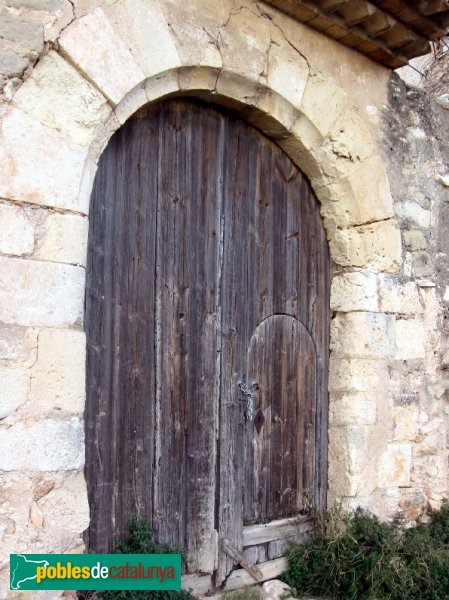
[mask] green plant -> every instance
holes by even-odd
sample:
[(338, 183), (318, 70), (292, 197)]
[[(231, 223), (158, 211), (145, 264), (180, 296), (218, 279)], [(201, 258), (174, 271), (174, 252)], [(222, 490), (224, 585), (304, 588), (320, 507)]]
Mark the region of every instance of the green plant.
[[(116, 549), (116, 553), (123, 554), (151, 554), (166, 553), (171, 554), (178, 553), (183, 554), (181, 549), (167, 545), (158, 543), (154, 540), (152, 526), (147, 520), (140, 519), (134, 514), (128, 526), (129, 535), (127, 539), (119, 543)], [(184, 590), (176, 591), (168, 591), (164, 590), (150, 591), (135, 590), (131, 591), (115, 591), (109, 591), (97, 592), (92, 596), (86, 596), (86, 598), (106, 600), (195, 600), (195, 597), (189, 592)]]
[(282, 579), (299, 593), (306, 593), (346, 600), (449, 600), (449, 503), (445, 502), (439, 511), (431, 512), (429, 524), (406, 530), (398, 519), (392, 523), (381, 523), (377, 517), (361, 509), (346, 514), (340, 508), (330, 511), (318, 519), (318, 526), (308, 545), (295, 545), (287, 552), (288, 568)]

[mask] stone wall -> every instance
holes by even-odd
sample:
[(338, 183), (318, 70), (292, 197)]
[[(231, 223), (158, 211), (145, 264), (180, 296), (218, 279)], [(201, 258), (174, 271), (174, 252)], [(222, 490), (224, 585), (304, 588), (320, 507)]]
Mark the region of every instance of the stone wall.
[(117, 0), (113, 1), (7, 0), (0, 11), (0, 63), (5, 75), (1, 110), (0, 171), (0, 354), (1, 365), (0, 478), (0, 598), (7, 597), (8, 552), (83, 551), (82, 534), (89, 520), (83, 469), (83, 433), (85, 337), (83, 331), (84, 270), (90, 193), (97, 161), (110, 136), (137, 108), (168, 95), (192, 94), (229, 106), (279, 144), (310, 179), (321, 205), (333, 262), (330, 382), (329, 500), (365, 505), (387, 518), (402, 508), (412, 519), (447, 494), (447, 420), (444, 367), (444, 310), (449, 299), (444, 234), (447, 229), (447, 190), (442, 158), (447, 149), (438, 137), (445, 117), (423, 97), (409, 96), (385, 68), (260, 3), (244, 0)]

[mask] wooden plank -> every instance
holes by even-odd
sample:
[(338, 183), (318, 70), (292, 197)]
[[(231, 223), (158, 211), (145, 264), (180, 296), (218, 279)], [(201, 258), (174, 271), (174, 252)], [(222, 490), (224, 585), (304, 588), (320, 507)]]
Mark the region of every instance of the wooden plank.
[(264, 524), (251, 525), (243, 528), (243, 545), (246, 547), (281, 539), (293, 537), (307, 532), (313, 530), (313, 520), (309, 517), (295, 517), (293, 518), (281, 519)]
[(188, 572), (213, 573), (216, 554), (215, 507), (217, 413), (219, 393), (217, 317), (219, 268), (217, 227), (221, 213), (221, 172), (223, 159), (218, 137), (221, 114), (190, 101), (174, 100), (166, 103), (153, 114), (160, 127), (160, 149), (157, 245), (157, 328), (158, 438), (154, 474), (154, 520), (158, 537), (164, 541), (187, 549)]
[(89, 225), (89, 238), (86, 277), (87, 394), (85, 421), (86, 433), (86, 475), (91, 515), (90, 525), (86, 538), (87, 547), (94, 552), (110, 552), (127, 533), (127, 522), (136, 511), (143, 517), (152, 518), (151, 488), (154, 438), (154, 370), (153, 317), (155, 246), (155, 180), (149, 167), (157, 161), (157, 147), (141, 143), (148, 132), (132, 122), (113, 136), (101, 158), (93, 187)]
[[(268, 561), (264, 563), (260, 563), (258, 567), (262, 573), (262, 577), (261, 581), (265, 581), (279, 577), (287, 568), (287, 558), (280, 558), (272, 561)], [(249, 573), (248, 573), (243, 569), (237, 569), (230, 574), (224, 585), (224, 591), (232, 591), (253, 584), (254, 580)]]
[(263, 577), (262, 573), (257, 567), (246, 560), (245, 556), (230, 543), (226, 538), (221, 541), (221, 547), (224, 552), (233, 559), (236, 563), (241, 565), (256, 581), (262, 581)]

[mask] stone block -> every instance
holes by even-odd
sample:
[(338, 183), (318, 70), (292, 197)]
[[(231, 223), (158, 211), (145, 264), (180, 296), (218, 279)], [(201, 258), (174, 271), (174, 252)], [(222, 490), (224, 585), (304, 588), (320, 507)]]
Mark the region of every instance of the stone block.
[(16, 8), (24, 8), (32, 10), (41, 11), (46, 11), (50, 12), (62, 10), (67, 5), (67, 0), (7, 0), (6, 3), (8, 6)]
[(25, 367), (29, 366), (35, 359), (35, 354), (37, 350), (37, 330), (7, 325), (0, 325), (0, 361), (9, 365), (7, 366), (18, 365)]
[(23, 369), (11, 368), (0, 368), (0, 419), (4, 419), (16, 410), (21, 405), (26, 401), (30, 388), (30, 373)]
[(348, 427), (331, 427), (329, 431), (329, 487), (336, 496), (369, 496), (376, 487), (376, 464), (373, 443), (373, 426), (350, 426)]
[(133, 114), (148, 103), (148, 98), (146, 92), (146, 86), (147, 82), (143, 82), (137, 86), (120, 101), (114, 109), (114, 113), (116, 118), (120, 124), (124, 124)]
[(42, 240), (36, 254), (39, 259), (84, 266), (86, 262), (88, 229), (88, 221), (85, 217), (73, 215), (65, 215), (54, 213), (48, 216), (44, 224), (44, 231)]
[(5, 77), (20, 76), (27, 67), (29, 63), (29, 59), (19, 55), (15, 52), (8, 49), (4, 49), (0, 54), (0, 76)]
[(14, 105), (47, 126), (62, 132), (67, 138), (81, 145), (89, 145), (95, 136), (97, 130), (107, 118), (111, 110), (105, 98), (56, 52), (51, 51), (40, 60), (25, 83), (21, 86), (15, 95), (13, 101)]
[(366, 121), (357, 114), (350, 105), (338, 119), (334, 127), (330, 132), (324, 144), (335, 156), (337, 160), (343, 159), (349, 166), (360, 161), (364, 161), (370, 157), (375, 155), (378, 150), (372, 134), (366, 125)]
[(401, 265), (401, 239), (400, 232), (395, 221), (391, 220), (386, 220), (380, 222), (348, 229), (336, 230), (330, 241), (331, 258), (338, 264), (345, 266), (355, 266), (374, 271), (396, 272)]
[(87, 496), (87, 490), (83, 472), (78, 472), (71, 475), (64, 480), (63, 485), (54, 488), (37, 503), (45, 521), (45, 527), (48, 538), (53, 538), (48, 540), (48, 545), (56, 543), (60, 547), (67, 548), (69, 539), (71, 541), (79, 537), (89, 524), (89, 508)]
[(398, 360), (405, 360), (425, 358), (425, 330), (423, 321), (419, 318), (407, 320), (402, 319), (396, 320), (395, 333), (395, 358)]
[(2, 165), (0, 172), (0, 197), (66, 209), (79, 210), (79, 188), (86, 156), (84, 149), (68, 140), (60, 133), (39, 123), (32, 117), (15, 108), (9, 108), (3, 118), (2, 127), (2, 138), (0, 142), (0, 161)]
[(38, 358), (32, 369), (31, 391), (30, 396), (31, 401), (30, 410), (34, 414), (48, 414), (59, 415), (74, 414), (82, 415), (85, 403), (85, 380), (86, 342), (84, 332), (73, 330), (49, 329), (42, 329), (39, 335)]
[(8, 40), (17, 43), (26, 48), (36, 53), (40, 53), (43, 49), (44, 39), (44, 33), (42, 24), (38, 21), (27, 19), (14, 14), (4, 13), (0, 15), (0, 38)]
[(419, 226), (425, 228), (429, 228), (431, 224), (431, 211), (423, 208), (417, 203), (411, 201), (395, 202), (395, 213), (402, 219), (416, 223)]
[(331, 353), (330, 363), (329, 382), (329, 389), (333, 392), (372, 392), (378, 387), (384, 366), (383, 361), (367, 359), (348, 359), (336, 357)]
[(41, 471), (76, 470), (81, 468), (84, 463), (84, 426), (83, 421), (76, 418), (68, 420), (47, 420), (29, 423), (17, 423), (8, 428), (0, 426), (0, 446), (3, 450), (0, 454), (0, 469), (6, 471), (20, 470)]
[(226, 71), (237, 73), (252, 81), (257, 81), (267, 77), (267, 52), (270, 46), (271, 40), (270, 26), (269, 22), (247, 8), (243, 8), (243, 10), (230, 16), (225, 27), (221, 28), (218, 38), (218, 45), (223, 63), (223, 67)]
[(357, 272), (341, 273), (333, 278), (331, 286), (331, 292), (330, 305), (332, 310), (341, 312), (362, 311), (378, 311), (377, 278), (376, 274), (365, 271), (366, 272)]
[(421, 230), (410, 230), (408, 231), (403, 231), (403, 235), (404, 243), (406, 248), (411, 251), (424, 250), (427, 248), (427, 242), (425, 237)]
[(393, 441), (412, 441), (417, 437), (418, 431), (419, 410), (417, 404), (408, 404), (410, 405), (398, 406), (394, 406), (391, 413), (393, 424)]
[(427, 500), (421, 489), (414, 488), (402, 490), (399, 506), (404, 512), (409, 519), (416, 522), (419, 517), (425, 513)]
[[(182, 65), (189, 66), (207, 66), (220, 69), (222, 65), (222, 59), (219, 48), (221, 36), (225, 29), (224, 25), (228, 19), (232, 9), (227, 2), (223, 2), (219, 0), (208, 0), (206, 10), (200, 9), (197, 0), (185, 0), (181, 3), (169, 1), (160, 4), (165, 16), (166, 22), (169, 23)], [(241, 53), (239, 47), (235, 47), (236, 54)]]
[(278, 30), (273, 29), (273, 43), (269, 48), (267, 62), (267, 81), (268, 87), (278, 93), (296, 108), (300, 108), (309, 74), (309, 68), (305, 58), (296, 51), (292, 45), (286, 43), (284, 38), (280, 34)]
[(434, 419), (420, 426), (413, 452), (415, 457), (421, 457), (435, 455), (444, 455), (446, 452), (446, 447), (448, 439), (445, 425), (442, 419)]
[(346, 426), (351, 425), (373, 425), (376, 421), (376, 398), (374, 393), (352, 392), (353, 393), (333, 394), (330, 400), (329, 409), (329, 419), (330, 427)]
[(330, 79), (319, 76), (309, 77), (303, 97), (301, 111), (315, 127), (323, 138), (328, 134), (340, 116), (347, 101), (346, 95), (342, 88), (335, 84)]
[(380, 309), (382, 312), (393, 313), (408, 315), (415, 315), (423, 313), (423, 308), (421, 304), (417, 285), (413, 282), (402, 283), (398, 278), (386, 275), (381, 275), (379, 279), (379, 287)]
[(0, 319), (3, 323), (30, 326), (47, 326), (54, 327), (80, 324), (83, 313), (85, 272), (83, 268), (55, 263), (0, 257)]
[(434, 273), (434, 268), (433, 264), (432, 259), (429, 253), (425, 251), (415, 252), (412, 255), (412, 274), (417, 278), (426, 277), (431, 277)]
[(334, 183), (329, 184), (325, 189), (320, 190), (320, 197), (323, 204), (322, 211), (323, 216), (334, 220), (340, 228), (345, 228), (384, 220), (394, 216), (393, 203), (388, 180), (384, 165), (379, 156), (374, 156), (352, 166), (346, 175)]
[(34, 230), (33, 226), (22, 207), (8, 204), (0, 204), (0, 229), (1, 233), (0, 242), (0, 253), (19, 256), (31, 253), (34, 247)]
[(377, 474), (378, 484), (379, 487), (391, 487), (395, 486), (402, 487), (410, 486), (411, 481), (410, 477), (412, 465), (412, 447), (410, 443), (402, 442), (388, 444), (387, 450), (381, 454), (378, 466)]
[(91, 13), (75, 21), (62, 33), (59, 42), (64, 53), (70, 56), (71, 60), (77, 64), (100, 89), (106, 97), (116, 104), (130, 91), (143, 80), (145, 76), (135, 60), (129, 48), (115, 31), (101, 8), (98, 8)]
[(339, 313), (331, 322), (331, 350), (335, 356), (362, 358), (388, 358), (394, 352), (394, 329), (395, 321), (394, 316), (379, 313), (363, 312)]
[(173, 35), (162, 11), (162, 3), (152, 0), (125, 0), (119, 3), (113, 3), (103, 9), (107, 17), (122, 40), (125, 40), (139, 66), (146, 77), (150, 77), (159, 73), (182, 66)]

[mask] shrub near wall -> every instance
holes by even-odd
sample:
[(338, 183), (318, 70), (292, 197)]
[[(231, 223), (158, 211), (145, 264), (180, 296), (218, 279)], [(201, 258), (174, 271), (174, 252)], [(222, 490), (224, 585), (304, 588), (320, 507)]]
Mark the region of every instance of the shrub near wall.
[(431, 512), (429, 523), (419, 525), (415, 528), (405, 529), (398, 520), (390, 524), (380, 522), (377, 517), (360, 509), (350, 514), (344, 514), (339, 510), (330, 511), (320, 522), (319, 528), (308, 546), (294, 546), (288, 553), (289, 568), (282, 579), (300, 593), (307, 593), (339, 599), (352, 600), (447, 600), (449, 596), (449, 503), (445, 502), (441, 510)]

